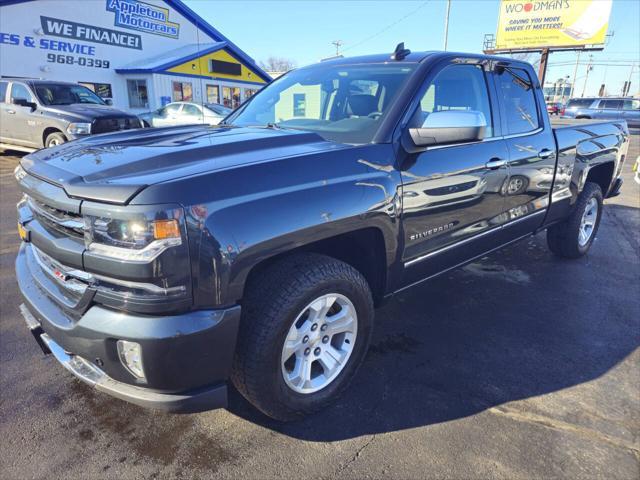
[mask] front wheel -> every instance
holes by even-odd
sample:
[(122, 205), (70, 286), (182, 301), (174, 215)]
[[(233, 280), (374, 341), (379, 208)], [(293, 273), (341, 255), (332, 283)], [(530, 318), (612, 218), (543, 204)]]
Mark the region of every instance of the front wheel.
[(587, 182), (577, 201), (572, 213), (564, 222), (554, 225), (547, 230), (547, 240), (549, 248), (555, 255), (565, 258), (578, 258), (586, 254), (593, 242), (597, 233), (602, 215), (603, 195), (600, 186), (591, 182)]
[(52, 146), (60, 145), (66, 142), (67, 141), (63, 134), (59, 132), (53, 132), (46, 137), (45, 144), (45, 148), (54, 147)]
[(243, 306), (243, 314), (232, 376), (233, 383), (243, 396), (266, 415), (281, 421), (297, 419), (326, 407), (344, 391), (354, 376), (366, 353), (372, 331), (374, 311), (370, 289), (362, 275), (348, 264), (329, 257), (315, 254), (297, 254), (273, 265), (250, 282)]

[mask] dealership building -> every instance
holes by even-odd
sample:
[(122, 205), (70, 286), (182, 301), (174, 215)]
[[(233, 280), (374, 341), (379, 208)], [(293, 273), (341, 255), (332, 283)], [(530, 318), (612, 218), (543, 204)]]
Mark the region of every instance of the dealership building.
[(83, 84), (105, 99), (110, 99), (116, 107), (137, 112), (152, 110), (172, 101), (216, 102), (234, 108), (272, 79), (244, 51), (178, 0), (0, 0), (0, 77), (23, 77), (76, 82)]

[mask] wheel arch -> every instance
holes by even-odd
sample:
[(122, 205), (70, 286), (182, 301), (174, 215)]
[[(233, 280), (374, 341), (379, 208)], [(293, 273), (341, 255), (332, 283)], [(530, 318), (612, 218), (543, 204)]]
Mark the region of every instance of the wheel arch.
[(605, 198), (612, 183), (615, 169), (615, 162), (611, 161), (595, 165), (588, 169), (587, 174), (583, 183), (590, 182), (595, 183), (600, 186), (603, 195)]
[(361, 229), (350, 231), (305, 244), (273, 255), (263, 259), (256, 263), (239, 278), (242, 285), (242, 297), (251, 279), (280, 260), (294, 253), (315, 253), (327, 256), (345, 262), (360, 272), (367, 281), (371, 289), (375, 303), (379, 304), (383, 299), (387, 286), (387, 249), (383, 231), (376, 227), (366, 227)]
[(67, 141), (68, 139), (66, 135), (65, 135), (63, 131), (58, 128), (54, 127), (48, 127), (44, 129), (42, 136), (42, 147), (46, 146), (46, 141), (47, 137), (53, 133), (60, 133)]

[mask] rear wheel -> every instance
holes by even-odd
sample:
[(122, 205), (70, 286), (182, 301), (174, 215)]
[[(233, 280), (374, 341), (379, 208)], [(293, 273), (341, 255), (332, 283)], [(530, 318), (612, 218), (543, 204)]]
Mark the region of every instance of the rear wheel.
[(62, 133), (58, 132), (53, 132), (46, 137), (45, 144), (45, 148), (47, 148), (62, 144), (66, 142), (67, 140)]
[(598, 184), (587, 182), (577, 201), (572, 214), (563, 222), (550, 227), (547, 231), (547, 241), (550, 249), (555, 255), (565, 258), (578, 258), (588, 252), (595, 238), (601, 218), (603, 202), (603, 194)]
[(332, 258), (315, 254), (297, 254), (274, 265), (251, 281), (243, 305), (243, 316), (232, 376), (233, 383), (246, 399), (268, 416), (283, 421), (297, 419), (326, 407), (344, 391), (354, 376), (367, 351), (373, 324), (373, 302), (368, 284), (359, 272), (347, 264)]

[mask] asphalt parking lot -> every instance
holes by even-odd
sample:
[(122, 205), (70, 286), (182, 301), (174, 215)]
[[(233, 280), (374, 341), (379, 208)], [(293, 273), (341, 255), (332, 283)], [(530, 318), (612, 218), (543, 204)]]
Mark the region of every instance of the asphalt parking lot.
[(372, 348), (354, 384), (335, 407), (296, 424), (280, 425), (256, 413), (238, 394), (232, 394), (230, 409), (191, 415), (170, 415), (144, 410), (100, 394), (71, 377), (53, 358), (43, 356), (18, 313), (19, 298), (12, 268), (19, 242), (15, 226), (15, 204), (19, 197), (12, 173), (20, 157), (0, 153), (0, 476), (4, 479), (47, 478), (348, 478), (601, 478), (638, 479), (640, 468), (640, 187), (632, 181), (631, 163), (640, 152), (640, 135), (635, 135), (624, 170), (625, 184), (621, 195), (608, 201), (598, 238), (588, 257), (575, 261), (560, 261), (547, 252), (544, 235), (539, 235), (397, 297), (377, 312)]

